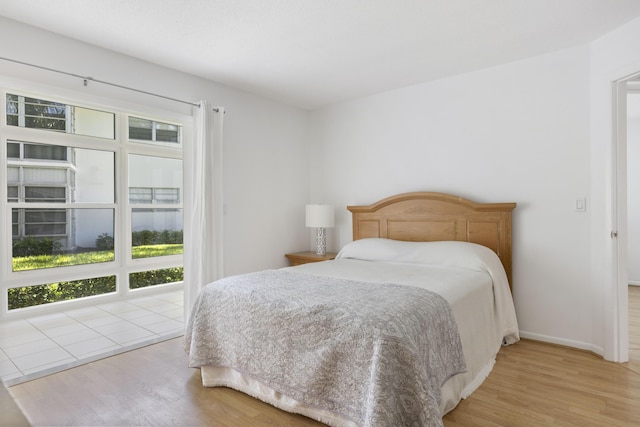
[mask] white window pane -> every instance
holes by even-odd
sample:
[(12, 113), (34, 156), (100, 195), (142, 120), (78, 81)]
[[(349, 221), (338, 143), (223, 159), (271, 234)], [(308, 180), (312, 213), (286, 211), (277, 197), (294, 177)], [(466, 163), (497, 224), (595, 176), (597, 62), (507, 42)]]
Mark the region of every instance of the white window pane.
[(129, 139), (139, 141), (158, 142), (176, 144), (181, 144), (181, 127), (176, 125), (145, 119), (133, 117), (129, 117)]
[(73, 134), (92, 136), (113, 139), (115, 138), (115, 116), (113, 113), (78, 107), (73, 107)]
[(114, 209), (81, 209), (13, 209), (14, 232), (13, 253), (13, 271), (30, 270), (75, 265), (108, 262), (114, 260), (114, 247), (113, 243), (114, 229)]
[(183, 214), (182, 209), (150, 209), (134, 208), (131, 215), (132, 231), (132, 254), (133, 258), (141, 258), (170, 255), (179, 254), (183, 253)]
[(13, 288), (8, 289), (7, 296), (9, 310), (13, 310), (61, 301), (116, 292), (116, 275), (111, 276), (93, 277), (86, 279), (43, 284), (23, 287)]
[(74, 151), (76, 160), (75, 174), (71, 184), (74, 188), (73, 201), (80, 203), (113, 203), (115, 199), (115, 153), (111, 152), (86, 149), (75, 149)]
[[(152, 189), (152, 198), (146, 203), (181, 203), (182, 187), (182, 160), (133, 154), (129, 156), (129, 178), (130, 198), (133, 190), (135, 194), (141, 194), (142, 189)], [(139, 198), (134, 203), (144, 203), (143, 199)], [(172, 194), (169, 199), (167, 196), (167, 192)]]
[(165, 284), (180, 282), (184, 280), (184, 271), (182, 267), (176, 267), (174, 268), (170, 268), (157, 270), (137, 272), (129, 274), (129, 283), (130, 289), (135, 289)]
[(17, 95), (7, 94), (6, 110), (7, 120), (7, 125), (14, 126), (19, 126), (19, 98)]
[(129, 139), (149, 141), (153, 141), (153, 125), (152, 121), (138, 118), (130, 117), (129, 120)]
[(8, 182), (18, 182), (19, 180), (19, 168), (17, 167), (8, 167), (7, 170), (7, 174)]
[(179, 142), (179, 128), (178, 126), (162, 123), (154, 122), (156, 131), (156, 141), (166, 142), (177, 143)]
[(113, 113), (75, 106), (57, 102), (11, 94), (7, 94), (7, 125), (14, 126), (39, 129), (103, 138), (115, 139), (115, 114)]
[(34, 98), (24, 97), (24, 104), (17, 104), (25, 109), (19, 113), (24, 117), (24, 127), (60, 131), (64, 132), (66, 128), (66, 105), (50, 101)]

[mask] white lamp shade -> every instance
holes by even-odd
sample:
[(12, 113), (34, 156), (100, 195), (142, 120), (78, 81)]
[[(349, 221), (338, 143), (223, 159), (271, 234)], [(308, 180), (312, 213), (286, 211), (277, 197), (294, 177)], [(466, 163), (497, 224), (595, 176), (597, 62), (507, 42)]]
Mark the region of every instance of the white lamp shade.
[(306, 227), (323, 228), (327, 228), (334, 227), (335, 217), (334, 207), (329, 205), (309, 204), (311, 205), (306, 205), (306, 219), (305, 223)]

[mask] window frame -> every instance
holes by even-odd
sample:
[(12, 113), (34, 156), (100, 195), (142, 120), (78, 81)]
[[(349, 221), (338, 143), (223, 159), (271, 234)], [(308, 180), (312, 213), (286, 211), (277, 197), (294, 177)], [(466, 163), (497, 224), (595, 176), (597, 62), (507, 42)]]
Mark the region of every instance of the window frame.
[[(0, 188), (1, 207), (0, 212), (2, 252), (10, 255), (0, 259), (0, 319), (18, 317), (34, 312), (56, 310), (61, 306), (94, 304), (96, 299), (125, 299), (133, 293), (153, 292), (160, 288), (164, 290), (182, 288), (183, 281), (130, 290), (129, 279), (131, 274), (170, 267), (183, 267), (183, 254), (133, 259), (131, 241), (131, 209), (146, 206), (139, 203), (129, 203), (128, 175), (128, 154), (135, 154), (183, 160), (183, 148), (193, 131), (193, 121), (191, 116), (181, 113), (162, 111), (151, 114), (126, 108), (91, 104), (90, 100), (86, 101), (61, 99), (44, 94), (33, 94), (14, 88), (0, 87), (0, 93), (3, 98), (0, 123), (0, 159), (4, 164), (2, 170), (7, 183), (7, 141), (66, 146), (72, 148), (86, 148), (114, 152), (114, 203), (70, 203), (26, 202), (8, 203), (8, 183)], [(23, 271), (12, 271), (11, 246), (14, 226), (12, 208), (39, 209), (114, 209), (114, 261), (95, 264), (88, 264)], [(25, 128), (7, 124), (7, 94), (16, 94), (114, 114), (114, 139), (60, 132), (52, 132), (47, 129)], [(89, 297), (8, 311), (7, 292), (10, 288), (43, 284), (76, 279), (116, 275), (116, 293)], [(147, 120), (179, 126), (179, 144), (151, 141), (129, 140), (129, 117), (142, 118)], [(184, 225), (184, 205), (182, 200), (177, 203), (153, 203), (153, 208), (182, 209)], [(20, 158), (24, 158), (24, 149), (21, 144)], [(29, 162), (37, 163), (38, 159), (28, 159)]]

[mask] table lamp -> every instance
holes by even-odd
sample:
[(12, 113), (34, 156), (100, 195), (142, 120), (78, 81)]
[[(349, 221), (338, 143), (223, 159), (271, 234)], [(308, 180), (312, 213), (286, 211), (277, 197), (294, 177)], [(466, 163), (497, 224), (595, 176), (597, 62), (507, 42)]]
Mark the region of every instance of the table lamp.
[(305, 226), (311, 228), (316, 228), (316, 254), (322, 256), (326, 254), (326, 228), (334, 227), (335, 215), (333, 206), (320, 204), (310, 204), (306, 206), (306, 217)]

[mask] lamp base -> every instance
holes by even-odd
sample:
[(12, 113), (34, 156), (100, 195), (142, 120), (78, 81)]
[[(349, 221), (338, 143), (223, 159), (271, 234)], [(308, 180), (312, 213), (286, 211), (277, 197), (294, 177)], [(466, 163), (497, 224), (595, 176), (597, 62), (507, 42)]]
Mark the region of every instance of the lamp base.
[(326, 253), (326, 232), (325, 228), (317, 228), (316, 231), (316, 254), (320, 256), (324, 256)]

